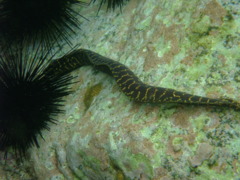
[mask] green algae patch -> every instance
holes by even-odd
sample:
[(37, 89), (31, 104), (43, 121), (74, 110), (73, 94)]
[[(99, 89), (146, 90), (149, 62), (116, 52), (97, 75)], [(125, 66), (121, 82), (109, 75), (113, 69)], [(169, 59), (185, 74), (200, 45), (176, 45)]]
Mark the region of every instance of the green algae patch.
[(191, 118), (191, 119), (190, 121), (193, 127), (195, 132), (199, 132), (203, 130), (203, 129), (206, 125), (211, 119), (208, 115), (201, 114), (201, 115), (195, 118)]
[(150, 127), (146, 127), (141, 130), (141, 135), (146, 138), (150, 138), (153, 132), (152, 133), (152, 128)]
[(203, 34), (208, 32), (211, 25), (211, 22), (210, 17), (205, 15), (206, 16), (203, 16), (196, 20), (196, 21), (192, 23), (191, 28), (192, 32), (194, 33)]
[(217, 40), (215, 36), (209, 35), (210, 31), (214, 28), (211, 25), (210, 17), (205, 15), (201, 17), (201, 16), (192, 23), (190, 27), (189, 38), (190, 42), (191, 42), (190, 46), (197, 47), (205, 47), (203, 48), (208, 49), (210, 48), (215, 44), (217, 43), (218, 39)]
[(235, 178), (235, 176), (232, 170), (231, 165), (226, 165), (228, 166), (223, 169), (225, 169), (224, 172), (220, 173), (215, 170), (210, 168), (207, 161), (205, 161), (202, 165), (197, 168), (198, 174), (201, 174), (195, 177), (196, 180), (211, 179), (216, 179), (220, 180), (233, 179)]
[[(226, 18), (229, 16), (225, 16), (221, 25), (217, 25), (213, 26), (210, 17), (206, 15), (203, 15), (191, 23), (188, 33), (189, 42), (183, 45), (187, 47), (185, 48), (191, 48), (189, 47), (197, 48), (201, 47), (205, 49), (198, 55), (204, 55), (211, 54), (213, 50), (217, 47), (217, 49), (220, 49), (219, 45), (226, 37), (234, 35), (239, 27), (238, 28), (239, 24), (231, 18)], [(221, 48), (222, 51), (225, 48)]]
[(175, 152), (176, 150), (176, 152), (181, 150), (181, 146), (182, 147), (184, 142), (184, 138), (182, 137), (175, 137), (172, 141), (172, 145)]
[(204, 77), (206, 74), (207, 71), (208, 73), (211, 65), (212, 64), (210, 59), (208, 58), (207, 58), (203, 60), (197, 59), (195, 59), (195, 62), (193, 66), (190, 67), (192, 68), (188, 68), (186, 73), (189, 78), (189, 79), (194, 81), (200, 78), (200, 77)]
[(157, 53), (159, 58), (163, 57), (164, 55), (165, 54), (171, 50), (171, 41), (167, 41), (164, 37), (160, 37), (156, 43), (154, 45), (155, 49), (156, 47)]
[(78, 177), (86, 177), (89, 175), (85, 172), (88, 172), (90, 174), (101, 174), (101, 166), (102, 162), (94, 156), (88, 155), (87, 153), (83, 151), (79, 151), (78, 154), (81, 160), (81, 164), (74, 172), (76, 173)]
[(111, 157), (111, 162), (113, 169), (117, 169), (117, 170), (121, 171), (122, 174), (120, 174), (126, 178), (124, 179), (133, 179), (135, 170), (136, 171), (141, 172), (144, 177), (152, 178), (154, 173), (151, 160), (145, 155), (141, 153), (134, 154), (132, 153), (128, 150), (123, 150), (118, 156), (117, 158)]
[(197, 149), (198, 145), (199, 144), (205, 141), (206, 139), (206, 135), (207, 137), (205, 130), (204, 131), (205, 126), (209, 123), (210, 120), (211, 122), (211, 118), (206, 115), (204, 114), (206, 113), (204, 113), (199, 116), (195, 118), (192, 118), (190, 119), (191, 125), (193, 129), (193, 130), (196, 134), (196, 136), (194, 146), (191, 147), (194, 152)]
[(52, 162), (48, 161), (44, 163), (46, 164), (45, 165), (46, 169), (51, 170), (55, 169), (54, 168), (54, 164)]
[(67, 123), (72, 124), (76, 122), (76, 120), (71, 114), (67, 119)]
[(58, 174), (53, 176), (52, 176), (50, 180), (64, 180), (65, 179), (63, 175), (62, 174)]
[(150, 177), (154, 176), (153, 175), (153, 170), (151, 162), (144, 154), (140, 154), (140, 153), (138, 154), (133, 154), (130, 156), (129, 157), (129, 161), (130, 165), (134, 171), (134, 169), (137, 169), (142, 168), (143, 166), (145, 174), (149, 176)]
[(151, 22), (152, 18), (150, 15), (149, 17), (148, 17), (137, 24), (135, 27), (137, 30), (143, 30), (149, 27), (150, 27)]

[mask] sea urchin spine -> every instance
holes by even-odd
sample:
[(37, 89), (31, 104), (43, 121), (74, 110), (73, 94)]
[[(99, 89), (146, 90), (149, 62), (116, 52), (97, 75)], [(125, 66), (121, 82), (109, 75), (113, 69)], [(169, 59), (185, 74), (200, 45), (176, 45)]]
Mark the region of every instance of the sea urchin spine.
[[(100, 4), (99, 9), (100, 10), (103, 4), (107, 3), (107, 10), (111, 9), (114, 10), (115, 10), (116, 7), (120, 7), (120, 9), (121, 9), (125, 1), (130, 1), (128, 0), (101, 0)], [(94, 3), (96, 0), (93, 0)]]
[(59, 40), (63, 40), (70, 44), (70, 39), (71, 35), (75, 33), (75, 29), (80, 29), (80, 23), (78, 18), (80, 14), (74, 10), (75, 5), (82, 5), (87, 3), (82, 2), (78, 0), (2, 0), (0, 3), (0, 27), (1, 25), (0, 32), (1, 44), (11, 44), (20, 41), (25, 40), (26, 42), (30, 42), (30, 44), (41, 43), (43, 47), (47, 47), (50, 48), (53, 42), (59, 42)]

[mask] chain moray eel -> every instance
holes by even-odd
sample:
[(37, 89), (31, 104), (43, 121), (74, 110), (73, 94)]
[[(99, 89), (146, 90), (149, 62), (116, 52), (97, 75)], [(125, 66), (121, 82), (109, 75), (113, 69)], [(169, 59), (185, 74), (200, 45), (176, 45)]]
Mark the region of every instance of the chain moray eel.
[(179, 103), (190, 104), (207, 105), (224, 106), (233, 108), (240, 111), (240, 103), (237, 102), (231, 99), (224, 98), (220, 99), (215, 99), (199, 96), (194, 95), (172, 89), (152, 86), (144, 83), (126, 66), (118, 62), (100, 55), (92, 51), (84, 49), (78, 49), (66, 55), (61, 58), (55, 60), (48, 66), (47, 73), (54, 74), (58, 73), (63, 74), (67, 74), (80, 67), (86, 65), (90, 65), (114, 77), (118, 85), (125, 94), (127, 96), (132, 100), (137, 102), (148, 103)]

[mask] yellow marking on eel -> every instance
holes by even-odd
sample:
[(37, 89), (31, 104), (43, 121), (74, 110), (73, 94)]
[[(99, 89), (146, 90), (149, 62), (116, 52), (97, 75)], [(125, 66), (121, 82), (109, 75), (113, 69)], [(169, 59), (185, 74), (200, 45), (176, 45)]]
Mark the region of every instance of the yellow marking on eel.
[(129, 76), (129, 74), (127, 73), (123, 75), (118, 79), (117, 78), (117, 83), (123, 79), (125, 77)]
[(133, 85), (137, 82), (133, 81), (129, 86), (128, 84), (128, 89), (130, 89), (132, 85)]
[(144, 97), (143, 96), (142, 101), (147, 100), (147, 95), (149, 91), (151, 88), (150, 86), (148, 89), (147, 87)]
[(158, 89), (156, 87), (153, 94), (153, 102), (156, 102), (156, 94), (158, 91)]

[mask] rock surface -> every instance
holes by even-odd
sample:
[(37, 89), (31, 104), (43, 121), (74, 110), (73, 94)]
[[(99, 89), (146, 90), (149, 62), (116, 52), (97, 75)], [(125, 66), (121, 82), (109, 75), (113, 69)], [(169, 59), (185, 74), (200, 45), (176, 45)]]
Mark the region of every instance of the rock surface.
[[(6, 179), (71, 180), (75, 179), (90, 180), (130, 180), (137, 179), (141, 180), (176, 179), (240, 179), (240, 112), (227, 108), (190, 106), (171, 104), (152, 105), (135, 103), (131, 101), (120, 91), (112, 77), (97, 71), (90, 67), (84, 67), (74, 72), (78, 82), (72, 86), (74, 93), (66, 97), (65, 114), (59, 116), (57, 125), (51, 125), (51, 130), (43, 133), (45, 141), (39, 138), (41, 148), (30, 148), (29, 157), (22, 163), (17, 163), (11, 155), (6, 163), (1, 162), (0, 176)], [(75, 44), (80, 43), (80, 47), (92, 50), (127, 65), (143, 81), (151, 85), (172, 88), (194, 94), (216, 98), (225, 96), (240, 101), (240, 43), (240, 6), (237, 1), (211, 0), (180, 0), (176, 1), (160, 0), (132, 0), (122, 7), (122, 14), (119, 9), (114, 12), (106, 12), (104, 8), (97, 14), (98, 4), (96, 3), (88, 7), (83, 7), (78, 11), (90, 20), (84, 21), (78, 34), (74, 40)], [(67, 52), (67, 47), (62, 53)]]

